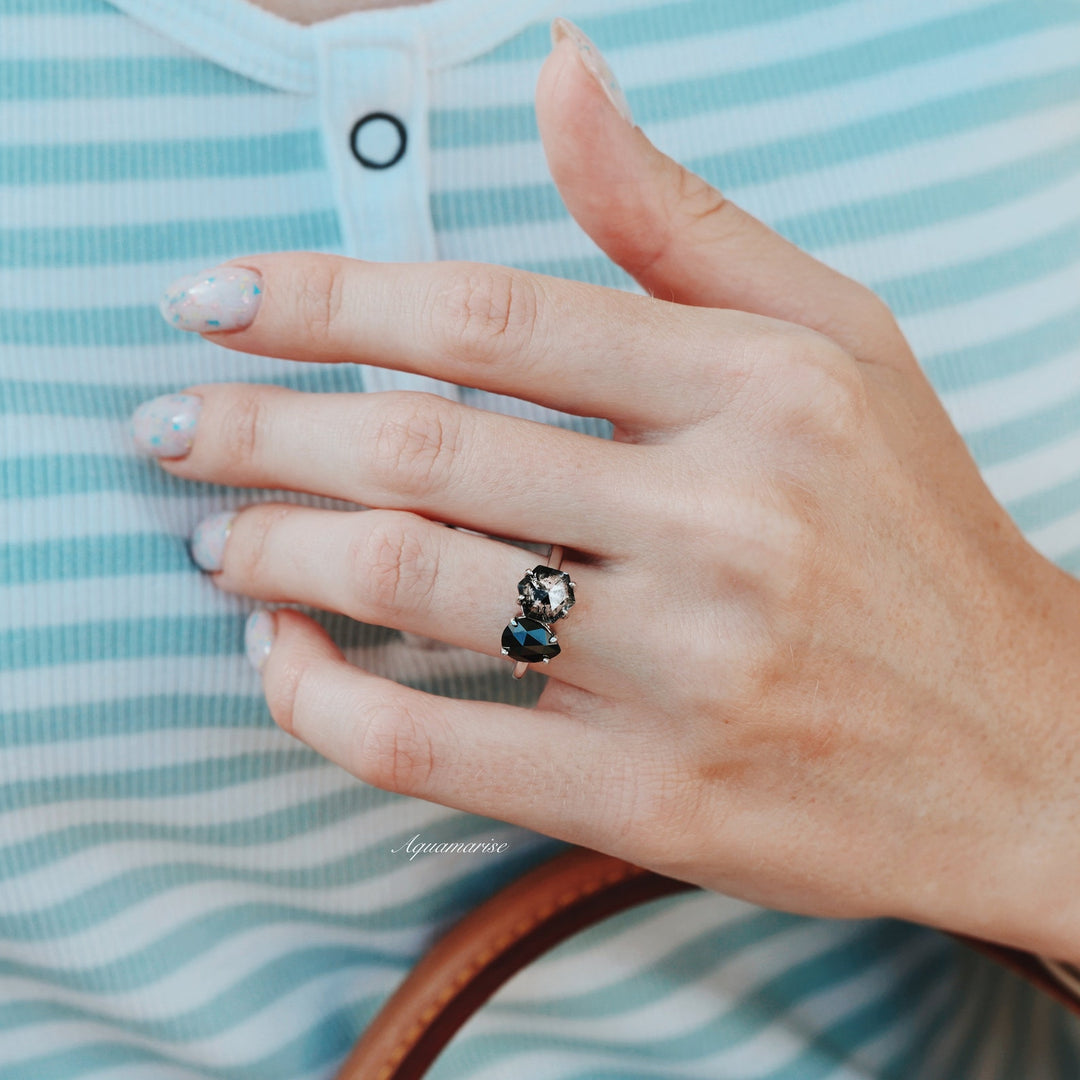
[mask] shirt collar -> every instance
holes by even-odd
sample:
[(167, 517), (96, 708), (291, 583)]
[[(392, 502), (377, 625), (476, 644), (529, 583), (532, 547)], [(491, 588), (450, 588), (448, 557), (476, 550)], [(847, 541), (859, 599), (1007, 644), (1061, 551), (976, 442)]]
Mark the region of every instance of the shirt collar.
[[(529, 23), (552, 15), (565, 0), (430, 0), (426, 3), (357, 11), (307, 25), (292, 22), (244, 0), (110, 0), (115, 6), (136, 20), (198, 54), (245, 77), (283, 91), (314, 94), (318, 89), (317, 58), (320, 44), (330, 40), (365, 45), (397, 42), (414, 36), (422, 38), (431, 68), (460, 64), (487, 51), (517, 33)], [(540, 29), (547, 39), (547, 24)]]

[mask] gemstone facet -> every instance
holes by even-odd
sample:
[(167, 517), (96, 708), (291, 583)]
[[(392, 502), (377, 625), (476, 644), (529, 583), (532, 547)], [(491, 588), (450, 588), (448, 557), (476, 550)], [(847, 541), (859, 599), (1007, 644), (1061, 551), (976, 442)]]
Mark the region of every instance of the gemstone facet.
[(537, 620), (549, 623), (564, 617), (575, 602), (573, 584), (568, 574), (549, 566), (539, 565), (527, 572), (518, 584), (519, 601), (525, 614)]
[(541, 621), (525, 616), (518, 616), (510, 621), (503, 632), (501, 642), (503, 653), (515, 661), (537, 662), (557, 656), (561, 650), (549, 628)]

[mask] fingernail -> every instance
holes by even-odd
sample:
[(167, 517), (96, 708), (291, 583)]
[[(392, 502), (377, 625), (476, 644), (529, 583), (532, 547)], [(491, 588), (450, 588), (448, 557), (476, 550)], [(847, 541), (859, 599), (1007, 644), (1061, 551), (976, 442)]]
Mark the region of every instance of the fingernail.
[(256, 670), (261, 670), (270, 654), (275, 634), (275, 625), (272, 613), (264, 609), (257, 609), (248, 616), (245, 626), (245, 650), (248, 660)]
[(130, 424), (130, 433), (137, 447), (144, 452), (153, 456), (167, 458), (182, 457), (188, 453), (192, 445), (203, 400), (199, 395), (183, 394), (164, 394), (141, 403), (132, 414)]
[(257, 272), (242, 267), (220, 266), (176, 279), (167, 287), (159, 302), (159, 309), (166, 320), (179, 329), (199, 332), (242, 329), (253, 321), (262, 297), (262, 278)]
[(633, 125), (633, 120), (629, 104), (616, 77), (600, 51), (587, 35), (576, 25), (564, 17), (556, 17), (551, 24), (552, 47), (556, 46), (564, 37), (570, 37), (577, 47), (579, 54), (587, 69), (600, 84), (608, 98), (626, 122)]
[(223, 565), (224, 550), (231, 529), (232, 523), (236, 516), (237, 511), (224, 511), (207, 517), (197, 524), (190, 538), (190, 550), (193, 561), (203, 570), (213, 572), (219, 571)]

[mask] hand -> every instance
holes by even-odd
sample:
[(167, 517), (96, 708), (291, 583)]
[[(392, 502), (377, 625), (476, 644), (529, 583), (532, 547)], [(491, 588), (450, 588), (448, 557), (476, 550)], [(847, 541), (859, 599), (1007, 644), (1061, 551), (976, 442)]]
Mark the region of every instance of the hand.
[(551, 172), (571, 213), (597, 244), (651, 293), (650, 297), (476, 262), (373, 263), (312, 253), (265, 254), (234, 260), (262, 290), (240, 296), (230, 331), (195, 321), (211, 293), (203, 285), (173, 299), (183, 325), (226, 348), (305, 361), (354, 361), (418, 372), (614, 423), (609, 441), (412, 392), (310, 395), (267, 385), (212, 383), (186, 389), (203, 402), (188, 454), (160, 460), (175, 477), (321, 493), (374, 508), (355, 514), (277, 502), (248, 506), (233, 520), (216, 585), (267, 601), (306, 603), (497, 656), (528, 553), (497, 540), (442, 527), (443, 522), (501, 536), (562, 544), (578, 602), (554, 627), (562, 645), (535, 710), (426, 694), (353, 667), (313, 619), (280, 609), (262, 679), (275, 722), (364, 781), (587, 845), (676, 877), (776, 908), (831, 917), (897, 916), (1061, 956), (1080, 951), (1075, 833), (1080, 682), (1080, 584), (1033, 549), (989, 491), (888, 309), (872, 292), (800, 251), (663, 154), (618, 115), (565, 40), (543, 64), (536, 109)]

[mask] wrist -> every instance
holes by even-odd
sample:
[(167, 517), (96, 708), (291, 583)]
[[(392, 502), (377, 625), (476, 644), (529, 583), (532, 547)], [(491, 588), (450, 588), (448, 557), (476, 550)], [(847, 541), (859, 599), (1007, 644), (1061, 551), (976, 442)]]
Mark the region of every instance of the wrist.
[(1015, 719), (1008, 722), (1017, 744), (1016, 790), (1010, 822), (1002, 830), (1001, 862), (1002, 908), (1000, 940), (1054, 961), (1080, 963), (1080, 581), (1035, 551), (1020, 586), (1031, 605), (1020, 625), (1029, 630), (1029, 647), (1017, 650), (1026, 660), (1019, 671), (1007, 664), (1015, 690), (1009, 699)]
[(1080, 965), (1080, 582), (1027, 545), (1026, 554), (1014, 550), (995, 592), (999, 617), (981, 624), (979, 634), (986, 683), (980, 696), (982, 742), (971, 755), (968, 779), (960, 781), (954, 820), (942, 821), (933, 847), (913, 860), (915, 880), (908, 881), (901, 917), (1029, 952), (1041, 957)]

